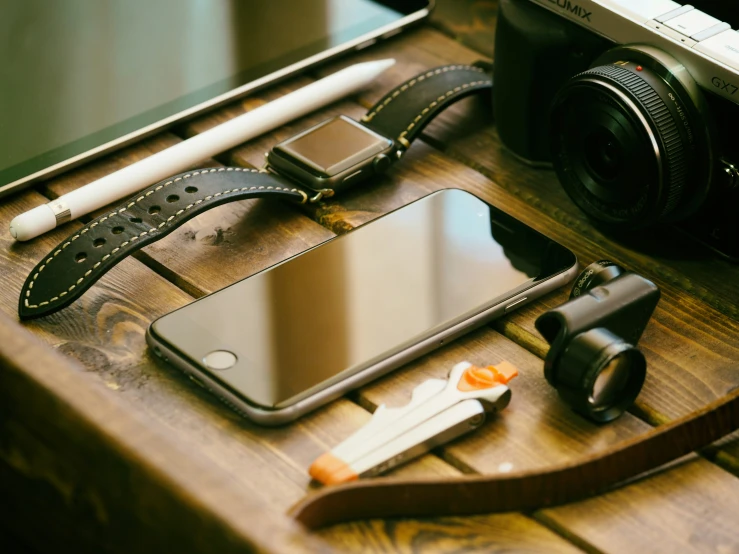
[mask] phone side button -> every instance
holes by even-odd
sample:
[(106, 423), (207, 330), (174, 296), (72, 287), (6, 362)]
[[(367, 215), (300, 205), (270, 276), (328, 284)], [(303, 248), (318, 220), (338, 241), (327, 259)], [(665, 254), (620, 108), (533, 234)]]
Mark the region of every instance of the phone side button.
[(503, 313), (507, 313), (527, 300), (528, 297), (522, 297), (511, 303), (506, 306)]
[(376, 43), (378, 39), (372, 38), (356, 46), (354, 49), (358, 51), (368, 47)]
[(188, 374), (189, 379), (197, 385), (202, 388), (206, 390), (208, 390), (208, 389), (203, 382), (199, 379), (193, 376)]

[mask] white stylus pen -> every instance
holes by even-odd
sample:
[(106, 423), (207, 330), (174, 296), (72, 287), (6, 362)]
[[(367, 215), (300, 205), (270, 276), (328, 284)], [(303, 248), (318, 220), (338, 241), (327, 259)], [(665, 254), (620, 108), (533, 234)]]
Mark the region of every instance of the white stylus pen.
[(10, 235), (18, 241), (24, 241), (38, 236), (66, 222), (77, 218), (114, 201), (133, 194), (144, 188), (173, 174), (183, 171), (194, 164), (267, 132), (285, 123), (333, 102), (370, 84), (383, 72), (395, 63), (394, 58), (355, 64), (186, 140), (68, 193), (51, 202), (39, 206), (14, 218), (10, 224)]

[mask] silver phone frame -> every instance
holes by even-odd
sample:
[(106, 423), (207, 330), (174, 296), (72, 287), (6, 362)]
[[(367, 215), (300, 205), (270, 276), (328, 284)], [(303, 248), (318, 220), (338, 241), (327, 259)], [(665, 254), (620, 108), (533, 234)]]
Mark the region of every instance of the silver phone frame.
[(267, 410), (249, 403), (234, 394), (197, 367), (192, 365), (158, 340), (151, 332), (151, 326), (147, 327), (146, 340), (153, 351), (165, 361), (181, 370), (197, 384), (212, 393), (220, 400), (241, 415), (254, 422), (264, 426), (277, 426), (286, 424), (331, 401), (340, 397), (347, 392), (363, 385), (467, 333), (564, 285), (573, 279), (577, 274), (579, 267), (577, 263), (570, 268), (554, 276), (467, 319), (373, 365), (287, 407)]
[[(276, 426), (288, 423), (329, 402), (340, 397), (345, 393), (361, 386), (415, 359), (432, 351), (457, 338), (562, 286), (576, 277), (580, 264), (576, 261), (570, 268), (553, 275), (527, 289), (510, 296), (462, 321), (452, 325), (425, 339), (372, 365), (309, 395), (288, 406), (267, 409), (252, 403), (232, 392), (188, 360), (178, 354), (157, 338), (152, 329), (156, 320), (149, 325), (146, 332), (146, 341), (156, 355), (180, 370), (194, 382), (210, 392), (236, 412), (256, 423), (266, 426)], [(331, 239), (309, 248), (306, 252), (327, 244)], [(264, 270), (270, 269), (289, 261), (293, 257)]]
[(293, 64), (187, 109), (155, 122), (123, 136), (71, 157), (33, 173), (0, 186), (0, 198), (27, 187), (36, 182), (55, 176), (84, 163), (154, 134), (186, 119), (198, 115), (277, 82), (304, 70), (330, 60), (348, 52), (361, 50), (374, 44), (379, 40), (387, 39), (399, 33), (407, 27), (428, 17), (434, 6), (435, 0), (427, 0), (427, 7), (340, 45), (333, 47)]

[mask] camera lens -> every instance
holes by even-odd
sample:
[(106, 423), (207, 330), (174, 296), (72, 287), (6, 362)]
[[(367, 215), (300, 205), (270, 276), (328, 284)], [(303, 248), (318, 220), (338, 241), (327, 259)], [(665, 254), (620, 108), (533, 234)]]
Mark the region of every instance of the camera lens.
[(608, 422), (621, 415), (633, 402), (641, 390), (646, 374), (646, 361), (642, 353), (636, 348), (608, 330), (598, 327), (576, 335), (567, 347), (557, 365), (558, 392), (577, 411), (597, 422)]
[(586, 138), (584, 155), (586, 163), (592, 172), (596, 175), (598, 179), (605, 182), (614, 181), (623, 165), (623, 150), (616, 136), (608, 129), (602, 127), (594, 129)]
[(577, 205), (594, 219), (620, 228), (640, 228), (658, 221), (678, 221), (694, 213), (705, 200), (710, 184), (713, 164), (710, 145), (712, 133), (709, 113), (702, 94), (683, 66), (664, 53), (647, 45), (615, 48), (600, 58), (594, 67), (572, 78), (556, 95), (551, 114), (553, 163), (563, 187)]
[(588, 265), (576, 278), (570, 295), (570, 299), (576, 298), (588, 291), (598, 286), (602, 285), (623, 274), (625, 271), (622, 267), (609, 260), (599, 260)]
[(606, 363), (597, 375), (588, 399), (591, 404), (597, 409), (603, 409), (614, 404), (623, 393), (627, 383), (630, 371), (630, 364), (626, 354), (619, 353)]

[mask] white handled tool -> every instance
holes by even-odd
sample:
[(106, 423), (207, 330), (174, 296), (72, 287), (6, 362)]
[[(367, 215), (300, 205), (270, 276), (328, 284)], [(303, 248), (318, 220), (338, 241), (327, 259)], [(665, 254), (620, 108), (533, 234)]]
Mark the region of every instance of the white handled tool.
[(505, 361), (497, 365), (481, 368), (466, 362), (457, 363), (453, 368), (448, 380), (434, 379), (427, 380), (413, 390), (411, 401), (404, 407), (389, 409), (383, 405), (379, 406), (368, 423), (333, 449), (319, 457), (309, 468), (310, 476), (324, 484), (334, 484), (354, 480), (360, 477), (374, 476), (411, 459), (480, 426), (488, 413), (503, 409), (509, 403), (511, 394), (505, 383), (517, 375), (517, 368)]

